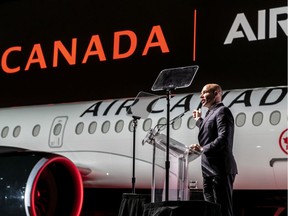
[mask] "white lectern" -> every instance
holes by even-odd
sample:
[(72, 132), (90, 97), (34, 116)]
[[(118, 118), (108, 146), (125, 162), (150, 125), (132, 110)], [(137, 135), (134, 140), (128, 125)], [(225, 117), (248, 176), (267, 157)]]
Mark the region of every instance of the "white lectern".
[[(189, 152), (189, 147), (171, 138), (169, 140), (169, 159), (170, 163), (169, 176), (169, 186), (168, 184), (169, 192), (169, 200), (189, 200), (188, 175), (188, 163), (192, 161), (201, 155), (201, 152)], [(143, 144), (148, 143), (153, 146), (152, 179), (151, 190), (151, 202), (158, 202), (165, 201), (165, 194), (166, 188), (165, 173), (166, 146), (167, 135), (159, 134), (156, 130), (151, 129), (143, 140)]]

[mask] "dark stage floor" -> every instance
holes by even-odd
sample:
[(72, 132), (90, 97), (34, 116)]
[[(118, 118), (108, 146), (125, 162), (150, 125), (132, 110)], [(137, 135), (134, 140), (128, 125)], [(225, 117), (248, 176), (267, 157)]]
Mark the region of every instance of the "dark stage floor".
[[(255, 194), (255, 191), (234, 191), (234, 216), (253, 216), (257, 215), (266, 216), (287, 216), (287, 191), (279, 191), (275, 196), (270, 195), (270, 193), (275, 193), (272, 191), (264, 191), (260, 193)], [(118, 216), (121, 203), (123, 198), (123, 194), (131, 193), (133, 190), (113, 189), (85, 189), (84, 194), (84, 202), (82, 210), (81, 216)], [(201, 190), (191, 192), (190, 200), (201, 200), (203, 199)], [(136, 194), (141, 194), (145, 195), (150, 196), (150, 190), (136, 190)]]

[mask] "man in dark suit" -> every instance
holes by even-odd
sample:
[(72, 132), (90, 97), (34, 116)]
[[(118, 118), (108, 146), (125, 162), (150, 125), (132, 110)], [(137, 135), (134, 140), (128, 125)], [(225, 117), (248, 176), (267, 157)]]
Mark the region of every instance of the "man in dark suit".
[(196, 121), (196, 124), (199, 129), (198, 139), (199, 143), (190, 145), (191, 151), (202, 151), (201, 162), (203, 181), (203, 195), (205, 200), (211, 202), (221, 205), (222, 216), (233, 216), (233, 201), (232, 197), (233, 189), (233, 184), (235, 177), (238, 172), (236, 162), (234, 158), (232, 150), (233, 148), (234, 126), (234, 118), (229, 108), (222, 103), (222, 88), (217, 84), (208, 84), (203, 87), (200, 95), (202, 106), (208, 108), (205, 118), (201, 118), (201, 110), (193, 110), (193, 116)]

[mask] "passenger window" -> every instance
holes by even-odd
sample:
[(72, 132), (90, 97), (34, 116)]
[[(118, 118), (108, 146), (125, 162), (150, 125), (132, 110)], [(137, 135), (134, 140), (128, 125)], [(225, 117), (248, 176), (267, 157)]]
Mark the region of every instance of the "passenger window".
[(56, 137), (57, 136), (61, 133), (62, 125), (63, 124), (58, 123), (54, 126), (53, 133)]
[(128, 126), (130, 132), (134, 131), (133, 130), (133, 120), (131, 120), (129, 124), (129, 128)]
[(145, 131), (149, 131), (150, 128), (151, 130), (152, 124), (152, 119), (150, 118), (148, 118), (144, 120), (143, 125), (143, 130)]
[(172, 125), (172, 128), (175, 130), (177, 130), (181, 127), (182, 121), (181, 117), (180, 119), (179, 117), (177, 120), (176, 119)]
[(32, 130), (32, 135), (35, 137), (39, 135), (40, 131), (40, 125), (38, 124), (34, 126)]
[(190, 129), (194, 129), (196, 125), (196, 123), (195, 119), (191, 116), (191, 118), (190, 116), (187, 122), (187, 127)]
[(163, 131), (166, 127), (166, 125), (167, 121), (165, 117), (163, 117), (159, 119), (158, 124), (157, 124), (159, 129), (161, 130), (159, 131)]
[(246, 120), (246, 116), (245, 113), (239, 113), (236, 117), (236, 122), (235, 120), (236, 126), (241, 127), (245, 124)]
[(281, 113), (279, 111), (275, 111), (271, 113), (270, 118), (270, 122), (272, 125), (276, 125), (280, 122), (281, 118)]
[(257, 112), (253, 115), (252, 119), (253, 125), (258, 126), (262, 124), (263, 120), (263, 113), (259, 112)]
[(115, 130), (118, 134), (119, 133), (123, 130), (124, 125), (124, 121), (122, 120), (120, 120), (116, 122), (115, 126)]
[(107, 133), (109, 131), (110, 127), (110, 122), (109, 121), (105, 121), (102, 125), (102, 130), (101, 128), (102, 132), (103, 133)]
[(13, 137), (18, 137), (21, 131), (21, 127), (20, 126), (16, 126), (13, 131)]
[(75, 131), (77, 135), (81, 134), (83, 132), (84, 128), (84, 123), (83, 122), (79, 122), (76, 127), (76, 130)]
[(97, 126), (97, 123), (94, 121), (90, 123), (88, 129), (88, 133), (90, 134), (94, 134), (96, 130)]
[(3, 138), (6, 138), (8, 134), (9, 130), (9, 127), (7, 126), (3, 128), (1, 134), (2, 139)]

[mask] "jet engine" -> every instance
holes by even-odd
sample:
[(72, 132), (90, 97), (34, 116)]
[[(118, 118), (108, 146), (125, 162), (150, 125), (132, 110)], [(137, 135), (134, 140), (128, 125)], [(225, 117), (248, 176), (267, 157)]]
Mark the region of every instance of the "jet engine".
[(65, 215), (70, 216), (80, 216), (83, 200), (83, 186), (81, 176), (76, 166), (67, 158), (61, 155), (52, 153), (32, 151), (10, 147), (0, 147), (0, 215), (11, 216), (61, 216)]

